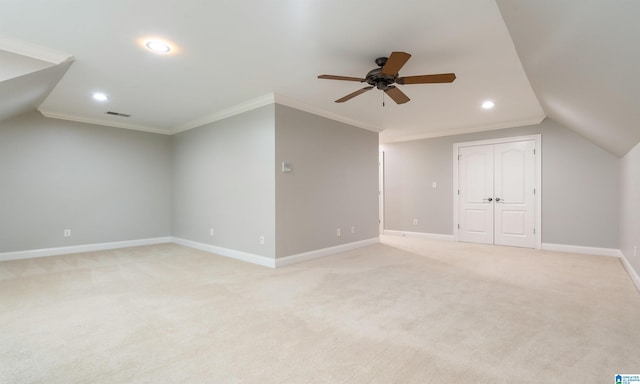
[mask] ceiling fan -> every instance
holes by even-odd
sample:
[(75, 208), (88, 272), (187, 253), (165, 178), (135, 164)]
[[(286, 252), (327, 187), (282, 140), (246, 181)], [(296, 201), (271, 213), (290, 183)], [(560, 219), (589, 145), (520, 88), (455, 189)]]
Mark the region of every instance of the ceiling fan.
[(365, 78), (329, 75), (319, 75), (318, 79), (326, 79), (365, 82), (370, 85), (347, 95), (335, 101), (337, 103), (341, 103), (351, 99), (374, 88), (382, 90), (399, 105), (407, 102), (411, 99), (403, 93), (400, 89), (393, 85), (395, 83), (403, 85), (410, 84), (445, 83), (452, 83), (456, 78), (454, 73), (424, 75), (401, 77), (399, 75), (399, 70), (404, 66), (411, 56), (411, 55), (405, 52), (396, 51), (391, 53), (390, 58), (382, 57), (378, 58), (374, 61), (379, 67), (368, 72)]

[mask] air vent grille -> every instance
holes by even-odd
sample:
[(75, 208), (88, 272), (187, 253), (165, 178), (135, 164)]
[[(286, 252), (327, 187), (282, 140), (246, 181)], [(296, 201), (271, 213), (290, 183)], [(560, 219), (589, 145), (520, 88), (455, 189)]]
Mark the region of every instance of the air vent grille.
[(122, 117), (131, 117), (131, 115), (117, 112), (111, 111), (107, 111), (106, 114), (111, 115)]

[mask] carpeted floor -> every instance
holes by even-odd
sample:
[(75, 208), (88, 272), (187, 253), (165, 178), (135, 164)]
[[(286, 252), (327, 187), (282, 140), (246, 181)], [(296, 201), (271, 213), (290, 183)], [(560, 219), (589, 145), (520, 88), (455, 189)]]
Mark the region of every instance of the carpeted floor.
[(640, 295), (616, 258), (576, 255), (512, 248), (384, 236), (381, 244), (273, 270), (170, 244), (0, 263), (0, 383), (504, 383), (612, 383), (616, 373), (640, 373)]

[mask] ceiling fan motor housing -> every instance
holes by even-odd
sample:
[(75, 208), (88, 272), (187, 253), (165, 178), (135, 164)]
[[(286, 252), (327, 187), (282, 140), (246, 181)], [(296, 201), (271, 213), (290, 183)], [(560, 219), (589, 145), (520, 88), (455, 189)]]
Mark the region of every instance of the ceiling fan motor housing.
[(375, 60), (376, 64), (380, 66), (379, 68), (376, 68), (368, 72), (365, 78), (367, 83), (381, 90), (388, 90), (389, 86), (396, 82), (398, 74), (395, 74), (394, 76), (382, 74), (382, 67), (386, 64), (387, 58), (382, 57)]
[(409, 84), (449, 83), (455, 80), (456, 76), (452, 73), (399, 77), (399, 72), (409, 59), (412, 56), (408, 53), (400, 51), (393, 51), (389, 57), (380, 57), (375, 60), (375, 64), (379, 67), (369, 71), (364, 78), (348, 76), (324, 75), (319, 75), (318, 78), (335, 80), (354, 81), (363, 83), (366, 82), (369, 86), (362, 88), (343, 97), (334, 101), (337, 103), (342, 103), (374, 88), (376, 88), (383, 91), (398, 104), (404, 104), (411, 99), (393, 84), (397, 83), (402, 85)]

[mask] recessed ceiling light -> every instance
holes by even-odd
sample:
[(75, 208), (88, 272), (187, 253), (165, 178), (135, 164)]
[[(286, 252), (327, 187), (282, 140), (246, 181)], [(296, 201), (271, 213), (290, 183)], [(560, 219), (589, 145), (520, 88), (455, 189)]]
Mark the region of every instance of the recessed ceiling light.
[(106, 101), (108, 100), (108, 96), (106, 94), (98, 92), (94, 93), (93, 93), (92, 97), (96, 100), (101, 102)]
[(485, 109), (490, 109), (494, 108), (495, 104), (493, 101), (485, 101), (484, 103), (483, 101), (482, 108)]
[(170, 44), (167, 43), (161, 40), (155, 39), (151, 40), (147, 40), (144, 44), (146, 48), (153, 52), (158, 53), (165, 54), (170, 53), (172, 49)]

